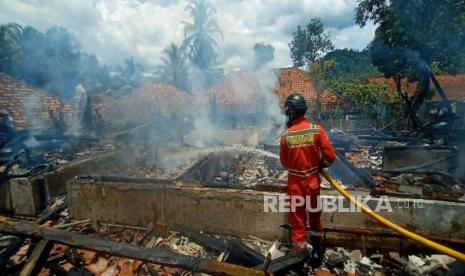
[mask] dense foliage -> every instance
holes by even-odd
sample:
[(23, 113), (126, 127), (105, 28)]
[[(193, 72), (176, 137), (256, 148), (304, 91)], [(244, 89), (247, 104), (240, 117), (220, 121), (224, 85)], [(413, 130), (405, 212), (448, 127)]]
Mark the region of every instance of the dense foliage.
[(21, 53), (21, 37), (23, 29), (19, 24), (10, 24), (0, 25), (0, 72), (12, 72), (13, 70), (15, 61)]
[(10, 28), (14, 28), (14, 37), (12, 32), (1, 32), (0, 45), (3, 50), (1, 54), (1, 59), (7, 61), (2, 63), (1, 71), (18, 78), (22, 79), (31, 84), (43, 87), (55, 93), (61, 97), (67, 99), (73, 96), (75, 87), (80, 83), (92, 83), (96, 85), (101, 84), (99, 79), (106, 69), (100, 64), (95, 56), (82, 52), (80, 42), (70, 33), (66, 29), (59, 27), (53, 27), (49, 29), (44, 33), (38, 31), (32, 27), (23, 28), (15, 24), (9, 24), (1, 27), (3, 29)]
[(396, 93), (393, 92), (391, 88), (383, 84), (360, 83), (332, 80), (329, 85), (332, 91), (336, 92), (339, 95), (347, 102), (355, 106), (359, 110), (361, 111), (364, 117), (372, 119), (379, 119), (389, 121), (393, 118), (396, 118), (402, 112), (402, 104), (401, 100)]
[(17, 24), (7, 24), (0, 26), (0, 71), (16, 78), (21, 79), (32, 85), (38, 86), (50, 91), (64, 99), (69, 99), (75, 95), (78, 84), (92, 94), (108, 92), (114, 95), (126, 94), (135, 87), (141, 83), (140, 74), (140, 66), (135, 64), (134, 59), (127, 59), (124, 66), (113, 72), (94, 55), (84, 52), (79, 41), (74, 35), (64, 28), (55, 26), (42, 33), (29, 25), (24, 28)]
[(374, 77), (378, 77), (382, 76), (382, 73), (378, 71), (376, 67), (372, 64), (371, 57), (369, 50), (365, 49), (361, 51), (350, 49), (337, 49), (327, 53), (323, 58), (323, 60), (332, 60), (335, 62), (334, 66), (330, 70), (329, 74), (331, 78), (344, 81), (355, 82), (365, 82), (367, 78)]
[(329, 33), (324, 31), (324, 26), (320, 18), (312, 18), (304, 30), (300, 25), (296, 27), (298, 28), (293, 34), (293, 38), (289, 44), (291, 57), (295, 66), (301, 67), (312, 62), (314, 62), (321, 58), (325, 53), (334, 49), (334, 46), (329, 37)]
[(463, 62), (465, 58), (465, 2), (461, 0), (389, 0), (361, 0), (356, 10), (356, 21), (360, 26), (364, 26), (368, 20), (372, 20), (379, 25), (376, 31), (374, 39), (370, 46), (373, 62), (386, 77), (398, 76), (407, 77), (412, 81), (421, 79), (421, 75), (431, 69), (436, 72), (457, 73), (463, 68)]
[(155, 79), (161, 83), (164, 83), (172, 85), (181, 90), (190, 91), (190, 88), (188, 76), (188, 69), (187, 58), (184, 49), (173, 43), (163, 50), (162, 64), (159, 67), (154, 74), (155, 75)]

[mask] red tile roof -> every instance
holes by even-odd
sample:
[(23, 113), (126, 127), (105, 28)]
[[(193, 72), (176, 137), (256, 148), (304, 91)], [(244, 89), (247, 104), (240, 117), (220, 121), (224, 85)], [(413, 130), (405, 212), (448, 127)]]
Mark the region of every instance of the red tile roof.
[(0, 73), (0, 108), (7, 110), (12, 118), (14, 119), (15, 126), (19, 129), (32, 128), (46, 128), (50, 125), (48, 110), (53, 110), (56, 114), (62, 106), (65, 118), (69, 118), (73, 114), (73, 109), (67, 104), (63, 104), (58, 98), (43, 90), (32, 87), (5, 74)]
[[(316, 110), (317, 96), (315, 88), (312, 82), (306, 73), (298, 68), (293, 67), (289, 68), (276, 69), (279, 71), (279, 79), (277, 84), (272, 90), (278, 95), (281, 106), (283, 106), (286, 98), (293, 93), (299, 93), (303, 95), (306, 100), (310, 112), (315, 112)], [(320, 94), (321, 111), (324, 113), (332, 110), (336, 107), (342, 107), (342, 99), (331, 91), (325, 90)]]
[(233, 71), (227, 75), (198, 99), (203, 106), (208, 106), (209, 100), (212, 95), (216, 96), (217, 109), (219, 113), (228, 112), (259, 112), (261, 108), (263, 108), (258, 96), (266, 94), (273, 86), (276, 78), (270, 70), (270, 75), (259, 76), (258, 73), (250, 71)]
[[(454, 76), (448, 75), (440, 75), (436, 76), (442, 88), (450, 101), (465, 101), (465, 74), (459, 74)], [(385, 84), (392, 88), (393, 91), (396, 91), (396, 87), (393, 79), (379, 78), (369, 78), (368, 81), (370, 83), (380, 83)], [(412, 96), (416, 89), (416, 83), (409, 83), (404, 79), (401, 84), (403, 90), (407, 91), (410, 96)], [(439, 96), (436, 92), (431, 100), (435, 101), (436, 100), (440, 100)], [(433, 84), (431, 82), (430, 86), (433, 88)]]
[[(208, 103), (210, 95), (215, 95), (217, 98), (217, 107), (219, 112), (255, 112), (260, 111), (260, 108), (265, 108), (259, 98), (263, 96), (270, 97), (276, 97), (276, 101), (283, 107), (285, 99), (292, 93), (299, 93), (303, 95), (307, 102), (310, 112), (315, 111), (316, 107), (316, 93), (313, 85), (311, 81), (303, 70), (296, 68), (282, 68), (265, 72), (239, 71), (232, 72), (205, 93), (201, 100), (202, 104)], [(322, 112), (330, 111), (333, 107), (341, 105), (341, 99), (330, 91), (325, 91), (321, 93), (320, 101), (321, 99)], [(272, 91), (274, 94), (267, 94)]]
[(99, 109), (103, 109), (104, 119), (109, 120), (124, 120), (131, 124), (139, 124), (151, 121), (154, 116), (169, 116), (189, 113), (191, 110), (192, 96), (186, 92), (181, 91), (171, 85), (149, 84), (144, 85), (143, 87), (122, 99), (116, 100), (108, 99), (103, 101)]

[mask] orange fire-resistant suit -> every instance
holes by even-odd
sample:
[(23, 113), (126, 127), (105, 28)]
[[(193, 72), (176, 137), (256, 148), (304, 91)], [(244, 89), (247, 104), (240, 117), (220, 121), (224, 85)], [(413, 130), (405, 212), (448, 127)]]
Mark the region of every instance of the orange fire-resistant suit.
[(302, 206), (296, 206), (302, 204), (293, 204), (291, 199), (290, 203), (289, 222), (292, 228), (291, 232), (293, 247), (298, 250), (306, 248), (307, 244), (306, 219), (306, 206), (308, 203), (312, 210), (309, 214), (309, 222), (311, 239), (319, 239), (322, 230), (321, 215), (321, 211), (313, 211), (317, 206), (317, 199), (320, 193), (320, 181), (319, 172), (322, 168), (330, 166), (335, 158), (335, 152), (323, 128), (319, 125), (310, 123), (305, 117), (301, 117), (292, 121), (286, 132), (282, 135), (280, 143), (280, 158), (282, 165), (288, 169), (288, 182), (287, 191), (289, 196), (300, 196), (309, 198), (311, 202), (307, 202)]

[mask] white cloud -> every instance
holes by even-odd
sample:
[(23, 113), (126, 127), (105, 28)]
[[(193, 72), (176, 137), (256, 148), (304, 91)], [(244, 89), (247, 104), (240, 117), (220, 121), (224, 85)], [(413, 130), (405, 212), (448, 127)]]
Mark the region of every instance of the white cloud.
[(334, 44), (339, 48), (352, 48), (361, 49), (365, 48), (368, 44), (373, 38), (376, 27), (370, 22), (365, 26), (363, 31), (361, 31), (359, 26), (355, 25), (350, 26), (342, 29), (330, 29), (331, 34), (331, 38)]
[[(18, 0), (16, 1), (1, 1), (0, 6), (0, 23), (15, 22), (25, 25), (30, 25), (42, 31), (55, 25), (63, 26), (75, 34), (82, 43), (85, 51), (94, 53), (110, 64), (120, 64), (127, 57), (134, 56), (138, 61), (152, 65), (158, 62), (162, 51), (170, 42), (181, 43), (183, 36), (183, 21), (190, 21), (184, 10), (188, 0), (171, 1), (166, 0)], [(224, 41), (219, 42), (221, 50), (221, 61), (227, 71), (246, 66), (250, 59), (252, 46), (259, 41), (270, 43), (275, 47), (275, 59), (271, 65), (275, 67), (283, 67), (291, 65), (288, 44), (297, 25), (305, 25), (313, 16), (321, 17), (331, 34), (337, 48), (364, 48), (373, 36), (375, 27), (371, 26), (361, 29), (353, 24), (353, 10), (356, 4), (356, 0), (337, 0), (333, 1), (321, 0), (240, 0), (236, 1), (222, 0), (209, 0), (217, 11), (217, 20), (224, 33)]]

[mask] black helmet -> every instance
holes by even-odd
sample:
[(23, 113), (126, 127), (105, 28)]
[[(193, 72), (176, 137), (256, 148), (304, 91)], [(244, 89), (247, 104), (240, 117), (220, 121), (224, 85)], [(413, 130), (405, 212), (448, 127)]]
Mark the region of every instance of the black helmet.
[(301, 94), (295, 93), (287, 97), (286, 102), (285, 100), (284, 108), (286, 116), (290, 116), (292, 111), (295, 115), (297, 117), (304, 116), (307, 110), (307, 106), (306, 102), (304, 98)]

